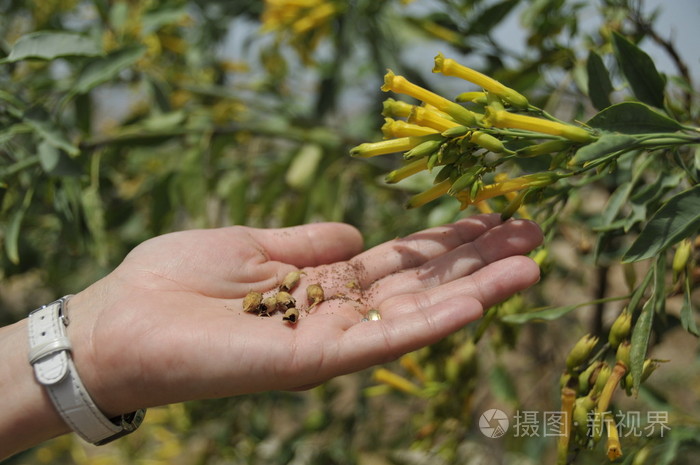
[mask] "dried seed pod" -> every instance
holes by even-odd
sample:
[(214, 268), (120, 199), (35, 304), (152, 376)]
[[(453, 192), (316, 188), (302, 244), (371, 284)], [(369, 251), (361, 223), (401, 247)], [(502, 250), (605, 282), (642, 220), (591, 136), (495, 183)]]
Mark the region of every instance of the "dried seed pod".
[(286, 310), (286, 311), (282, 319), (285, 321), (287, 321), (292, 324), (296, 324), (299, 318), (299, 312), (295, 307), (291, 307)]
[(308, 301), (310, 305), (309, 309), (310, 309), (322, 302), (324, 299), (324, 293), (323, 289), (320, 284), (312, 284), (307, 287), (307, 295)]
[(280, 307), (288, 309), (294, 307), (296, 303), (296, 301), (293, 296), (288, 293), (284, 291), (280, 291), (275, 296), (277, 303)]
[(301, 276), (304, 272), (298, 270), (294, 270), (296, 271), (289, 272), (285, 277), (279, 287), (279, 290), (282, 291), (288, 292), (295, 288), (299, 281)]
[(243, 301), (243, 308), (244, 312), (259, 312), (260, 308), (263, 298), (262, 294), (258, 292), (249, 292), (245, 297)]
[(277, 311), (278, 304), (277, 300), (275, 296), (271, 296), (263, 299), (260, 308), (261, 308), (260, 315), (263, 316), (269, 316)]

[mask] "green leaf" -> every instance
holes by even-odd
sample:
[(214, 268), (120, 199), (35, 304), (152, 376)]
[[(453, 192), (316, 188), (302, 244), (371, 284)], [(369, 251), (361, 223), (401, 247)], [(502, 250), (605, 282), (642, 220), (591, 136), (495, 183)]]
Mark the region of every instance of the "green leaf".
[(698, 329), (695, 319), (695, 313), (691, 297), (692, 286), (690, 276), (688, 273), (684, 283), (684, 301), (680, 313), (681, 324), (684, 329), (695, 336), (700, 336), (700, 332)]
[(47, 173), (51, 173), (55, 169), (59, 162), (60, 158), (60, 153), (58, 149), (44, 140), (38, 146), (38, 155), (40, 163), (43, 169)]
[(646, 302), (639, 317), (635, 323), (631, 338), (630, 359), (630, 370), (633, 381), (633, 391), (636, 395), (639, 389), (644, 361), (646, 357), (654, 314), (654, 299), (652, 298)]
[(30, 189), (25, 195), (22, 203), (13, 214), (11, 219), (5, 230), (4, 237), (4, 244), (6, 253), (9, 260), (14, 264), (18, 264), (20, 260), (19, 251), (19, 239), (22, 221), (33, 197), (33, 189)]
[(112, 79), (117, 76), (119, 72), (131, 66), (142, 57), (146, 50), (144, 46), (135, 46), (121, 49), (104, 57), (99, 58), (89, 62), (85, 68), (80, 73), (71, 91), (80, 94), (86, 93), (97, 86)]
[(514, 324), (522, 324), (531, 321), (551, 321), (559, 318), (577, 308), (586, 304), (579, 304), (575, 305), (571, 305), (559, 307), (548, 307), (541, 310), (524, 313), (504, 315), (500, 319), (504, 322)]
[(591, 118), (587, 123), (590, 127), (626, 134), (641, 134), (659, 132), (674, 132), (682, 129), (681, 124), (674, 120), (654, 110), (647, 105), (637, 102), (623, 102), (611, 106), (603, 110)]
[(653, 216), (622, 258), (623, 262), (633, 262), (649, 258), (659, 253), (670, 246), (698, 231), (700, 227), (700, 184), (676, 195), (667, 201)]
[(613, 89), (607, 68), (605, 66), (601, 57), (596, 52), (591, 50), (588, 57), (587, 63), (588, 85), (588, 94), (594, 107), (599, 110), (609, 107), (611, 103), (609, 96)]
[(467, 36), (475, 34), (487, 34), (507, 16), (510, 12), (519, 2), (519, 0), (504, 0), (493, 5), (486, 9), (474, 19), (468, 29)]
[(634, 137), (622, 134), (611, 134), (604, 134), (594, 142), (580, 148), (575, 154), (572, 160), (573, 164), (578, 165), (601, 158), (607, 155), (632, 147), (638, 142)]
[(24, 122), (38, 135), (45, 141), (51, 145), (66, 152), (72, 156), (76, 156), (80, 153), (80, 149), (71, 143), (65, 135), (59, 128), (55, 126), (47, 112), (42, 107), (32, 107), (23, 116)]
[(618, 62), (622, 71), (630, 85), (634, 94), (640, 101), (659, 108), (663, 108), (665, 82), (661, 75), (659, 74), (653, 61), (649, 55), (634, 44), (618, 33), (613, 33), (613, 45)]
[(59, 57), (76, 56), (94, 56), (101, 55), (102, 52), (97, 42), (92, 38), (80, 34), (64, 32), (40, 31), (24, 35), (19, 38), (12, 48), (9, 55), (4, 59), (0, 61), (0, 63), (9, 62), (14, 62), (30, 58), (36, 59), (51, 60)]

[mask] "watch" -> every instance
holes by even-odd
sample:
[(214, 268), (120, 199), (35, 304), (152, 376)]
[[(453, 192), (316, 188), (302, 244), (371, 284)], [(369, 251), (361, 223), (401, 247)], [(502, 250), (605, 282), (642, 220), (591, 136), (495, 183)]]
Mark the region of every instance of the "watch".
[(66, 296), (31, 312), (28, 318), (29, 342), (29, 362), (33, 367), (37, 381), (45, 387), (55, 407), (65, 422), (83, 439), (96, 445), (102, 445), (135, 431), (142, 422), (145, 415), (145, 408), (113, 418), (109, 418), (103, 414), (95, 404), (82, 383), (70, 354), (72, 346), (66, 332), (69, 320), (65, 312), (65, 306), (70, 296)]

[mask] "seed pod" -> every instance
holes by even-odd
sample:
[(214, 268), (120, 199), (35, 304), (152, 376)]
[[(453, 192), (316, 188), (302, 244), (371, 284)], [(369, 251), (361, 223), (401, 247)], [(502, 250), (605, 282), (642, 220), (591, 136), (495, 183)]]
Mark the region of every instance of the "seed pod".
[(289, 272), (285, 277), (279, 287), (279, 291), (291, 292), (299, 282), (301, 275), (305, 273), (299, 270), (294, 270), (296, 271)]
[(263, 316), (268, 316), (276, 312), (278, 304), (275, 296), (271, 296), (263, 299), (260, 308), (261, 308), (260, 315)]
[(282, 319), (285, 321), (287, 321), (292, 324), (296, 324), (299, 318), (299, 312), (295, 307), (291, 307), (286, 310), (286, 311)]
[(296, 305), (296, 301), (293, 296), (292, 296), (287, 292), (281, 291), (276, 294), (275, 298), (278, 306), (282, 308), (288, 309), (293, 307)]
[(259, 312), (260, 308), (263, 298), (261, 293), (257, 292), (249, 292), (245, 297), (243, 301), (243, 308), (244, 312)]
[(312, 284), (307, 287), (307, 295), (308, 301), (310, 305), (309, 309), (310, 309), (322, 302), (324, 299), (324, 293), (323, 289), (320, 284)]

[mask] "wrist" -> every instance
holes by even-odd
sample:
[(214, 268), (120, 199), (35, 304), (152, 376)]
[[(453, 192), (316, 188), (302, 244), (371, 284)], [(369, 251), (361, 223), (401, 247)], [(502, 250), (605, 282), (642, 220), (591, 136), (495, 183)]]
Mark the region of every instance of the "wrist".
[(49, 439), (70, 431), (57, 412), (43, 387), (35, 379), (33, 369), (28, 363), (27, 320), (24, 320), (0, 329), (0, 350), (4, 359), (0, 366), (0, 401), (3, 413), (0, 417), (0, 460)]

